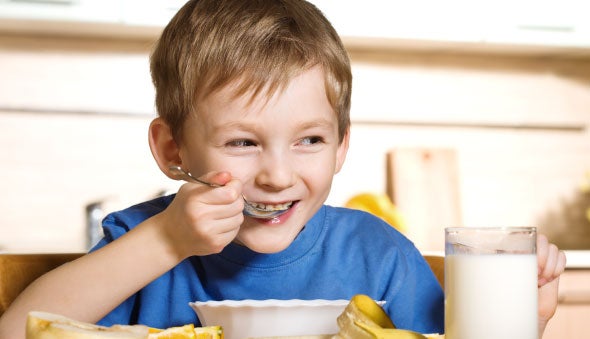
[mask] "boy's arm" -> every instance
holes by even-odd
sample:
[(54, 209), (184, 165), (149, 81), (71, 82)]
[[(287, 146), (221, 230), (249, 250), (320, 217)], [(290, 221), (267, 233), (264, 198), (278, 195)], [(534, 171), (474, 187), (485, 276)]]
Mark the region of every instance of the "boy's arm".
[(158, 277), (171, 269), (188, 256), (211, 254), (221, 251), (236, 235), (243, 220), (243, 201), (240, 194), (241, 184), (232, 180), (223, 187), (213, 189), (197, 184), (186, 184), (181, 187), (175, 198), (166, 210), (144, 221), (116, 240), (96, 251), (61, 266), (39, 278), (23, 291), (0, 318), (0, 338), (24, 339), (27, 313), (33, 310), (60, 314), (81, 321), (95, 323), (129, 297)]
[(24, 338), (26, 318), (29, 311), (38, 310), (61, 314), (82, 321), (95, 323), (131, 295), (178, 263), (179, 259), (164, 241), (160, 241), (162, 228), (157, 226), (161, 214), (147, 220), (117, 240), (96, 251), (64, 265), (44, 275), (31, 284), (13, 303), (0, 319), (0, 338)]
[(538, 301), (539, 333), (539, 338), (541, 338), (548, 323), (555, 313), (558, 302), (558, 298), (559, 276), (565, 271), (566, 259), (564, 252), (559, 250), (554, 244), (549, 243), (546, 236), (539, 234), (537, 242), (538, 274)]

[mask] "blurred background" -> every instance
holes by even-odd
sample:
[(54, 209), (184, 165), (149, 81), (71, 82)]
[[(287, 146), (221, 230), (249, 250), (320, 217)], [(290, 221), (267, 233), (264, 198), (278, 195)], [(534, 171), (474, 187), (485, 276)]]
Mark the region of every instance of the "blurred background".
[[(356, 1), (316, 0), (342, 37), (351, 57), (354, 77), (351, 145), (345, 166), (336, 177), (328, 203), (339, 206), (364, 193), (388, 197), (404, 222), (398, 226), (424, 251), (441, 251), (444, 247), (444, 226), (537, 226), (565, 250), (590, 250), (590, 25), (587, 0), (512, 1)], [(158, 0), (0, 0), (0, 252), (83, 252), (96, 241), (97, 226), (104, 214), (177, 189), (178, 184), (161, 174), (151, 156), (147, 141), (147, 127), (155, 115), (148, 59), (158, 34), (184, 1)]]

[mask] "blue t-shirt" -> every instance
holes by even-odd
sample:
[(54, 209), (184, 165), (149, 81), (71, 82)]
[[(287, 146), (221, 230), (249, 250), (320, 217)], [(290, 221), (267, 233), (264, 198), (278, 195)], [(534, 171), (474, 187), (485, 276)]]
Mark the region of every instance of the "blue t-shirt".
[[(195, 313), (188, 304), (192, 301), (260, 299), (326, 299), (330, 300), (349, 299), (356, 294), (365, 294), (376, 300), (386, 301), (384, 308), (397, 327), (425, 333), (444, 333), (444, 298), (442, 289), (421, 254), (409, 240), (391, 226), (371, 214), (351, 209), (323, 206), (308, 223), (290, 246), (281, 252), (270, 254), (261, 254), (231, 242), (220, 254), (189, 257), (130, 297), (100, 321), (101, 325), (124, 324), (141, 324), (162, 328), (192, 323), (201, 325)], [(175, 196), (168, 196), (143, 203), (108, 215), (103, 222), (104, 238), (95, 246), (95, 250), (118, 238), (146, 219), (164, 210)]]

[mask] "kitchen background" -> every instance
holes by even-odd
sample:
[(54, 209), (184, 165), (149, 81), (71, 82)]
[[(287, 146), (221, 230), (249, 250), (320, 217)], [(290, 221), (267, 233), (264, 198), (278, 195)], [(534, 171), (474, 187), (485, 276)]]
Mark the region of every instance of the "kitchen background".
[[(336, 177), (328, 203), (340, 206), (359, 193), (389, 194), (404, 219), (407, 235), (424, 251), (442, 251), (445, 226), (534, 225), (568, 250), (590, 249), (590, 222), (586, 214), (590, 204), (590, 32), (585, 1), (519, 1), (515, 3), (471, 1), (317, 1), (343, 37), (353, 63), (354, 79), (351, 146), (344, 169)], [(158, 33), (182, 1), (92, 0), (0, 1), (0, 250), (11, 252), (49, 252), (82, 251), (88, 247), (88, 207), (98, 215), (174, 190), (179, 185), (159, 172), (147, 145), (147, 127), (154, 116), (153, 95), (148, 63), (149, 54)]]

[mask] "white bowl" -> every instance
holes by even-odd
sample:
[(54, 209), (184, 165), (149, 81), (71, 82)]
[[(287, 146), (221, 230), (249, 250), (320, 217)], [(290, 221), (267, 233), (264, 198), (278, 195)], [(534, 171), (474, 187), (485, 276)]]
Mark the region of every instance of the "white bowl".
[(233, 300), (198, 302), (193, 302), (189, 305), (195, 310), (203, 326), (222, 326), (225, 339), (241, 339), (253, 337), (323, 335), (334, 334), (338, 332), (337, 318), (344, 310), (350, 300), (295, 300), (245, 300), (237, 301)]

